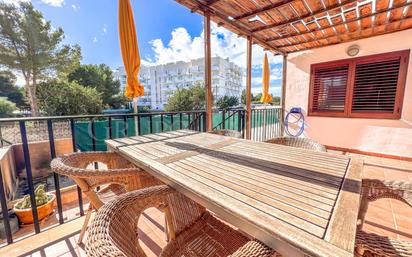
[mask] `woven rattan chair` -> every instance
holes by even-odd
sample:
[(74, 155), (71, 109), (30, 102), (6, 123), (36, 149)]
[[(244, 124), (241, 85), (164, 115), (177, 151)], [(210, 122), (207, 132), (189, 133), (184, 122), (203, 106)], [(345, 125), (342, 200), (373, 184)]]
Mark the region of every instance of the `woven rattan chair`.
[(219, 130), (214, 130), (210, 132), (209, 133), (225, 136), (227, 136), (237, 138), (242, 138), (242, 136), (241, 132), (233, 130), (223, 129)]
[(170, 240), (161, 253), (160, 257), (181, 257), (185, 256), (196, 257), (202, 257), (206, 256), (213, 257), (221, 256), (244, 257), (264, 257), (275, 256), (275, 252), (260, 242), (249, 239), (239, 232), (218, 220), (201, 206), (167, 186), (163, 185), (130, 192), (117, 198), (99, 210), (90, 227), (86, 245), (86, 252), (89, 257), (117, 256), (138, 257), (147, 257), (138, 242), (139, 237), (137, 227), (138, 219), (144, 210), (151, 207), (161, 207), (165, 209), (170, 236)]
[(412, 242), (391, 239), (387, 237), (382, 236), (371, 233), (367, 233), (361, 230), (363, 225), (369, 202), (384, 198), (390, 198), (402, 201), (412, 207), (412, 183), (395, 181), (386, 181), (367, 179), (362, 180), (362, 199), (359, 214), (359, 224), (356, 239), (356, 252), (357, 256), (372, 257), (386, 257), (388, 256), (393, 257), (397, 256), (401, 257), (412, 256)]
[[(66, 155), (52, 160), (51, 165), (53, 172), (69, 177), (74, 180), (81, 189), (87, 196), (90, 201), (90, 203), (83, 226), (80, 233), (79, 240), (81, 244), (93, 209), (97, 210), (106, 203), (112, 200), (117, 196), (128, 191), (161, 184), (158, 180), (134, 165), (114, 152), (80, 152)], [(88, 168), (88, 166), (96, 163), (98, 167), (100, 163), (105, 165), (107, 169), (98, 169)], [(99, 187), (99, 191), (95, 189)]]
[(279, 137), (277, 138), (271, 139), (265, 142), (270, 143), (279, 144), (294, 147), (307, 149), (319, 152), (327, 152), (326, 147), (319, 143), (313, 140), (308, 138), (286, 137)]

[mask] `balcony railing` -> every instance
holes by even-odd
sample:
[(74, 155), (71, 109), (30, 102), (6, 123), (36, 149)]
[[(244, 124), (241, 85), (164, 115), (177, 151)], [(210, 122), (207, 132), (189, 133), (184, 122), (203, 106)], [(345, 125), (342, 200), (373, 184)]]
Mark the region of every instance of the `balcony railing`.
[[(25, 118), (0, 119), (0, 138), (1, 146), (17, 147), (13, 152), (22, 157), (23, 164), (16, 168), (21, 176), (25, 178), (25, 183), (20, 184), (31, 197), (31, 211), (34, 221), (33, 225), (34, 233), (39, 233), (44, 229), (39, 222), (34, 193), (35, 183), (40, 180), (36, 178), (36, 167), (31, 166), (34, 162), (38, 162), (39, 154), (47, 148), (47, 160), (49, 161), (59, 155), (67, 152), (67, 145), (62, 152), (61, 140), (70, 145), (70, 151), (107, 151), (104, 140), (129, 136), (142, 135), (182, 129), (188, 129), (200, 131), (206, 131), (206, 113), (202, 111), (191, 111), (189, 112), (173, 112), (126, 114), (92, 115)], [(280, 135), (283, 126), (280, 121), (281, 109), (277, 107), (265, 109), (252, 109), (252, 140), (263, 141)], [(245, 134), (245, 112), (242, 108), (238, 110), (220, 111), (213, 113), (213, 128), (237, 130)], [(10, 201), (7, 196), (4, 181), (5, 174), (1, 170), (0, 175), (0, 189), (1, 211), (3, 215), (2, 223), (6, 237), (2, 244), (11, 244), (16, 239), (11, 230), (8, 212), (10, 208)], [(68, 177), (63, 181), (61, 176), (48, 170), (48, 177), (52, 182), (48, 191), (53, 191), (56, 196), (57, 208), (57, 225), (66, 222), (63, 211), (62, 190), (61, 182), (67, 183)], [(84, 215), (82, 192), (77, 186), (77, 198), (78, 212), (80, 216)], [(41, 142), (40, 149), (33, 146)], [(48, 163), (42, 166), (50, 167)]]

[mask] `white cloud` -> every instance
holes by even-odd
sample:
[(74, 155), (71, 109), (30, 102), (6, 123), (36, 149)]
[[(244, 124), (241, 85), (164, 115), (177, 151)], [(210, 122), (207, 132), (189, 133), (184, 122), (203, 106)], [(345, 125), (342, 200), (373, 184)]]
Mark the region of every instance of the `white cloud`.
[(26, 82), (24, 77), (22, 73), (18, 72), (13, 74), (16, 76), (16, 85), (20, 87), (21, 87), (25, 86)]
[(74, 4), (71, 5), (71, 6), (74, 11), (77, 12), (80, 8), (81, 7)]
[[(199, 36), (192, 37), (184, 27), (178, 27), (171, 32), (172, 39), (166, 44), (160, 39), (155, 39), (150, 42), (154, 55), (154, 62), (146, 58), (145, 62), (152, 64), (162, 64), (180, 61), (186, 61), (191, 59), (202, 58), (204, 55), (204, 32), (202, 31)], [(246, 39), (239, 37), (235, 34), (227, 30), (212, 23), (211, 30), (211, 37), (212, 55), (224, 58), (228, 58), (238, 65), (244, 68), (246, 67)], [(260, 66), (263, 59), (264, 53), (263, 49), (257, 45), (253, 45), (252, 64)], [(272, 54), (268, 53), (269, 61), (271, 63), (280, 63), (283, 59), (279, 56), (274, 58)]]
[(3, 0), (4, 3), (9, 4), (17, 4), (21, 2), (28, 2), (31, 0)]
[[(66, 0), (41, 0), (41, 2), (43, 2), (45, 4), (56, 7), (62, 7), (64, 5), (65, 1)], [(23, 2), (29, 2), (32, 0), (2, 0), (4, 3), (9, 4), (17, 4)], [(73, 5), (72, 6), (73, 8)]]
[(108, 26), (105, 24), (103, 24), (102, 31), (102, 35), (108, 34), (107, 33)]
[(93, 43), (97, 43), (98, 41), (97, 37), (94, 37), (93, 39)]
[(56, 7), (62, 7), (64, 5), (65, 1), (63, 0), (40, 0), (44, 3), (48, 5), (50, 5)]

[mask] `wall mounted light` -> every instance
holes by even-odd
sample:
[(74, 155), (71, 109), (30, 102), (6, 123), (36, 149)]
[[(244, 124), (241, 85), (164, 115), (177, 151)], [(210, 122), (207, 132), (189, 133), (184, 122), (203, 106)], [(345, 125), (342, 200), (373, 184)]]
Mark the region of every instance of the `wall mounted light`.
[(346, 51), (347, 55), (352, 57), (357, 55), (359, 53), (360, 49), (359, 45), (355, 45), (357, 44), (353, 45), (352, 45), (348, 47)]

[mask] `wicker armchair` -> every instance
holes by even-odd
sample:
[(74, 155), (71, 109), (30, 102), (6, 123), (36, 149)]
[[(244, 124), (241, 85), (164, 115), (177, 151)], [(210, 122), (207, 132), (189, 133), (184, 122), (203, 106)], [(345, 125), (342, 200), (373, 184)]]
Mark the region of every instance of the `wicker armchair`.
[(201, 206), (167, 186), (163, 185), (130, 192), (119, 197), (99, 210), (90, 227), (86, 245), (86, 252), (89, 257), (117, 256), (138, 257), (147, 257), (138, 242), (137, 224), (139, 217), (145, 209), (152, 207), (161, 207), (165, 208), (170, 237), (169, 242), (161, 252), (160, 257), (184, 256), (199, 257), (207, 256), (258, 257), (274, 256), (274, 251), (258, 241), (252, 241), (239, 232), (221, 222), (215, 218)]
[(382, 236), (371, 233), (367, 233), (361, 230), (363, 225), (369, 202), (384, 198), (390, 198), (402, 201), (412, 207), (412, 184), (407, 182), (374, 180), (370, 179), (364, 179), (362, 182), (362, 199), (359, 214), (359, 221), (358, 230), (356, 238), (356, 252), (357, 256), (372, 257), (401, 256), (399, 257), (412, 256), (412, 242), (391, 239), (387, 237)]
[(319, 143), (311, 139), (307, 138), (286, 137), (280, 137), (272, 139), (271, 139), (265, 142), (270, 143), (279, 144), (294, 147), (307, 149), (319, 152), (327, 152), (326, 147)]
[[(69, 177), (75, 181), (76, 183), (87, 196), (90, 202), (86, 217), (79, 236), (79, 243), (82, 242), (93, 209), (97, 210), (106, 203), (112, 200), (117, 196), (128, 191), (161, 184), (161, 182), (117, 154), (113, 152), (82, 152), (69, 154), (52, 160), (51, 165), (53, 172)], [(102, 163), (106, 165), (108, 169), (88, 169), (89, 164)], [(99, 187), (99, 191), (95, 189)]]
[(209, 133), (225, 136), (227, 136), (237, 138), (242, 138), (242, 133), (238, 131), (225, 129), (220, 129), (222, 130), (214, 130), (210, 132)]

